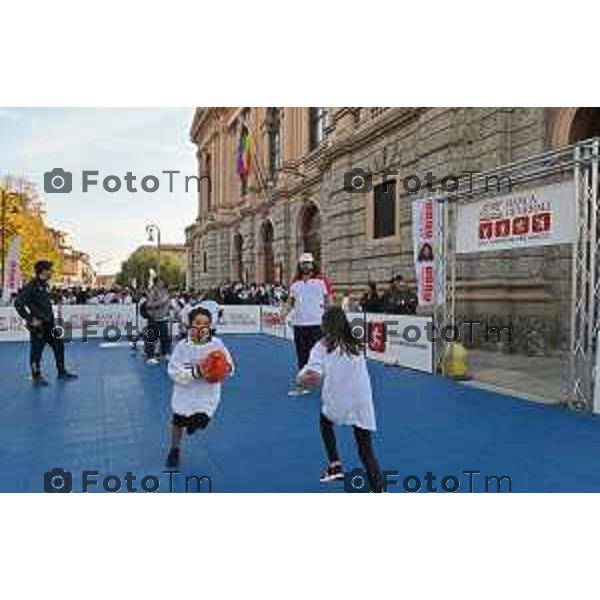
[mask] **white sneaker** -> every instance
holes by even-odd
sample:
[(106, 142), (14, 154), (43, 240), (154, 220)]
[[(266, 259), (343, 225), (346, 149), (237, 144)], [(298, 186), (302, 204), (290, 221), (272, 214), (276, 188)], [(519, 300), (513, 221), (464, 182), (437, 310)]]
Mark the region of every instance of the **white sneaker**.
[(336, 461), (327, 465), (322, 472), (320, 476), (320, 482), (332, 482), (342, 480), (344, 479), (344, 475), (343, 466), (340, 461)]
[(146, 364), (151, 365), (155, 365), (160, 364), (160, 359), (155, 358), (151, 358), (146, 361)]
[(294, 387), (288, 391), (287, 395), (291, 397), (294, 396), (301, 396), (305, 395), (310, 394), (310, 390), (306, 388), (300, 386), (296, 386)]

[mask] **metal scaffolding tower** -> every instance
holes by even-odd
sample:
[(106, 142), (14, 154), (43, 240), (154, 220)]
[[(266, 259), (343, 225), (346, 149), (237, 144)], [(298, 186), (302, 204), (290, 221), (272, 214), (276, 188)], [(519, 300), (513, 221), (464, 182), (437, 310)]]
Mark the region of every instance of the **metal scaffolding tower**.
[(567, 386), (568, 405), (575, 410), (593, 410), (596, 341), (600, 328), (598, 301), (600, 297), (600, 261), (596, 260), (600, 245), (599, 193), (600, 138), (595, 138), (558, 150), (550, 151), (471, 176), (469, 185), (461, 184), (456, 192), (437, 195), (438, 213), (436, 232), (438, 239), (438, 249), (435, 255), (436, 277), (436, 295), (440, 300), (433, 311), (437, 331), (436, 358), (437, 372), (444, 373), (445, 356), (451, 351), (451, 343), (445, 342), (439, 332), (456, 325), (456, 221), (458, 204), (506, 195), (507, 190), (490, 185), (490, 181), (497, 181), (501, 177), (510, 177), (513, 192), (570, 180), (574, 182), (573, 202), (576, 213), (576, 239), (572, 246), (570, 314), (569, 379)]

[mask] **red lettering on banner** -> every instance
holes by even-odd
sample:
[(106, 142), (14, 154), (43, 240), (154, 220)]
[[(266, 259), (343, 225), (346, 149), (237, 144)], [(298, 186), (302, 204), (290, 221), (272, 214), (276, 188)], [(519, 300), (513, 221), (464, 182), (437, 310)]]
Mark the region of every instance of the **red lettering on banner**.
[(433, 236), (433, 202), (427, 202), (424, 206), (422, 211), (421, 236), (424, 240), (430, 240)]
[(434, 279), (433, 266), (429, 264), (430, 265), (424, 265), (421, 270), (421, 282), (422, 280), (421, 292), (422, 300), (426, 302), (432, 301), (434, 292)]
[(281, 326), (285, 324), (285, 320), (280, 313), (268, 313), (264, 312), (262, 316), (263, 316), (263, 322), (265, 326), (270, 327), (274, 327)]

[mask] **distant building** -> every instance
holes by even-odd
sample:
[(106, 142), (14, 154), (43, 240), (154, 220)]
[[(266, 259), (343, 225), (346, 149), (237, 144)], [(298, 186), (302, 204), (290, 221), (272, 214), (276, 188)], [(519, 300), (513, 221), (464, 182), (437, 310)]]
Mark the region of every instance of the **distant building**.
[(74, 248), (68, 238), (68, 234), (59, 230), (49, 229), (60, 256), (61, 272), (54, 275), (54, 283), (59, 287), (83, 287), (88, 288), (95, 287), (96, 283), (96, 274), (91, 264), (89, 255)]
[(115, 274), (109, 275), (96, 275), (96, 283), (95, 288), (104, 288), (108, 289), (114, 287), (116, 284), (116, 279), (117, 275)]

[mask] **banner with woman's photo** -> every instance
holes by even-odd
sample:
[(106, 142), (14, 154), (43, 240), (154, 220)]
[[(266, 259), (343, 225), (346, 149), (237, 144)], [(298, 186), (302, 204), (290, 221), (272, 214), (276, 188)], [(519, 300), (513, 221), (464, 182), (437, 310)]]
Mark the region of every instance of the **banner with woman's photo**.
[[(443, 273), (436, 273), (435, 253), (439, 245), (438, 239), (439, 235), (437, 222), (439, 211), (438, 203), (432, 199), (419, 199), (412, 202), (413, 248), (416, 273), (418, 302), (419, 306), (431, 306), (444, 300), (441, 293), (444, 286), (438, 286), (438, 280), (443, 279)], [(436, 291), (438, 295), (436, 300)]]

